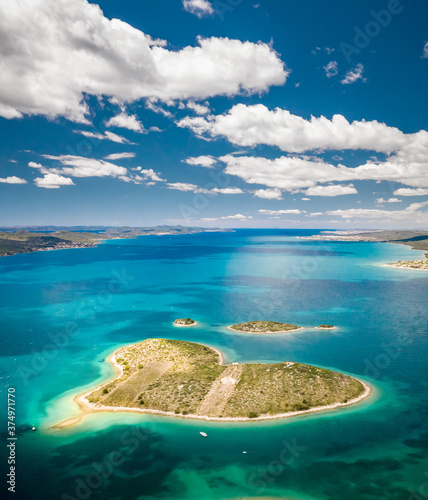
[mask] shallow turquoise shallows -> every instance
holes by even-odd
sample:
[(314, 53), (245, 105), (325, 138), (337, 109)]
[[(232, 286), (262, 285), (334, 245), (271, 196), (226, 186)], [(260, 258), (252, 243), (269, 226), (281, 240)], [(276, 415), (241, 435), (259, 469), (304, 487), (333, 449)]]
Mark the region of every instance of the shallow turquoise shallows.
[[(206, 233), (182, 236), (150, 236), (105, 242), (96, 248), (44, 252), (0, 258), (0, 339), (2, 436), (6, 436), (7, 387), (16, 388), (18, 436), (17, 493), (10, 498), (31, 500), (80, 499), (134, 500), (139, 499), (210, 500), (254, 498), (362, 500), (425, 500), (428, 496), (428, 337), (427, 332), (428, 272), (393, 269), (381, 265), (393, 261), (419, 258), (424, 254), (401, 245), (377, 243), (325, 242), (298, 239), (315, 231), (267, 230), (238, 230), (232, 233)], [(73, 396), (114, 374), (104, 358), (116, 348), (152, 337), (172, 338), (204, 343), (223, 350), (227, 362), (272, 362), (289, 360), (317, 365), (361, 377), (374, 387), (371, 397), (360, 404), (343, 409), (277, 421), (226, 424), (114, 412), (88, 415), (76, 426), (54, 430), (55, 423), (80, 415)], [(308, 327), (304, 331), (268, 336), (254, 336), (229, 332), (227, 326), (241, 321), (270, 319)], [(190, 316), (199, 322), (195, 328), (173, 328), (173, 319)], [(6, 445), (1, 446), (2, 489), (6, 482)], [(322, 331), (312, 328), (323, 323), (337, 325), (337, 331)]]

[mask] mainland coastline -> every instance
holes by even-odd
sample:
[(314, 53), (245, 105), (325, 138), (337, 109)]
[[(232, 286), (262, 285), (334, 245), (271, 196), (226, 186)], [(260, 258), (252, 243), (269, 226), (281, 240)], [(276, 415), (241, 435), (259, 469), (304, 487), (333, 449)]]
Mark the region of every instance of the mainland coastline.
[[(321, 234), (310, 236), (300, 236), (299, 239), (323, 241), (365, 242), (377, 242), (399, 244), (409, 246), (413, 249), (428, 252), (428, 235), (428, 231), (402, 230), (378, 230), (364, 231), (351, 230), (347, 231), (322, 231)], [(381, 264), (384, 267), (411, 270), (428, 270), (428, 253), (426, 253), (424, 259), (419, 259)]]

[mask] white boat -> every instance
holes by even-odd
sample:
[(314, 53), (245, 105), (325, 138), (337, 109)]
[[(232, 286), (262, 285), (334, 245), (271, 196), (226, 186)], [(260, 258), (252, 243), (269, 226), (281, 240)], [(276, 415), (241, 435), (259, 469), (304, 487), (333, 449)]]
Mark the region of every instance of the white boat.
[(36, 427), (34, 426), (32, 426), (32, 431), (36, 431)]
[(207, 437), (208, 437), (207, 433), (201, 431), (200, 434), (202, 436), (206, 438)]

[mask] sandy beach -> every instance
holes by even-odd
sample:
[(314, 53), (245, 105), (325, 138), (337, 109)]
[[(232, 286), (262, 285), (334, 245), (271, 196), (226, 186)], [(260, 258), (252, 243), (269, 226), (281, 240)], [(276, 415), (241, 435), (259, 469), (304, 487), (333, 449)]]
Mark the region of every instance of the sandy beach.
[(186, 325), (180, 324), (175, 324), (173, 321), (173, 326), (179, 328), (183, 327), (184, 328), (192, 327), (197, 325), (198, 323), (199, 322), (195, 321), (191, 324)]
[(393, 264), (383, 264), (380, 266), (385, 267), (386, 267), (398, 269), (403, 269), (413, 271), (428, 271), (428, 268), (423, 268), (411, 267), (403, 265)]

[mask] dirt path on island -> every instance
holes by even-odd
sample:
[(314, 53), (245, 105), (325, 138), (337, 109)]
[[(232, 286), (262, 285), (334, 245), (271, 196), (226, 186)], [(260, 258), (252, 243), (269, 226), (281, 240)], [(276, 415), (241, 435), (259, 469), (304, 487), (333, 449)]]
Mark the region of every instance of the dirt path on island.
[(211, 388), (197, 409), (197, 414), (212, 417), (220, 417), (228, 401), (241, 377), (244, 367), (243, 365), (237, 365), (233, 364), (228, 366), (214, 382)]

